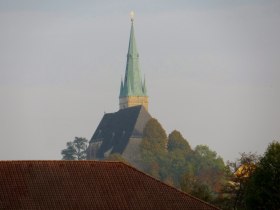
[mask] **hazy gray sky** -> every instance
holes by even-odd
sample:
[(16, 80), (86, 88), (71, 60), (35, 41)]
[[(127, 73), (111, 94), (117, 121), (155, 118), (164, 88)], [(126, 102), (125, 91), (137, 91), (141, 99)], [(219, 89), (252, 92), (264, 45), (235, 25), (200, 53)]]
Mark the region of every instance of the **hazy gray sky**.
[(263, 153), (269, 142), (280, 139), (280, 0), (270, 0), (179, 0), (103, 1), (85, 0), (81, 1), (67, 0), (0, 0), (0, 130), (1, 134), (0, 159), (61, 159), (60, 151), (65, 148), (66, 141), (72, 141), (76, 135), (90, 139), (105, 112), (114, 112), (118, 110), (118, 97), (121, 78), (124, 74), (130, 27), (129, 12), (135, 10), (135, 29), (142, 74), (146, 76), (148, 92), (150, 99), (150, 113), (159, 120), (168, 133), (175, 129), (179, 130), (194, 148), (197, 144), (206, 144), (226, 160), (233, 160), (239, 156), (239, 152), (254, 152)]

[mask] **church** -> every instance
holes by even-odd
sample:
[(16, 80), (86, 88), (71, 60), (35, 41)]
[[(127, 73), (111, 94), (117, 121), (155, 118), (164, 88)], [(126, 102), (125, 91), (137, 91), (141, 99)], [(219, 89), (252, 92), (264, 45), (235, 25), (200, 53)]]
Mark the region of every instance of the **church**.
[(137, 160), (139, 160), (139, 145), (142, 139), (144, 127), (151, 117), (148, 111), (148, 98), (145, 78), (142, 78), (139, 63), (139, 54), (137, 49), (134, 28), (134, 18), (132, 13), (131, 20), (131, 24), (129, 44), (126, 63), (125, 76), (121, 81), (119, 99), (119, 111), (112, 113), (105, 113), (90, 141), (87, 151), (87, 160), (101, 160), (107, 157), (111, 154), (116, 153), (120, 154), (125, 159), (132, 164), (136, 164)]

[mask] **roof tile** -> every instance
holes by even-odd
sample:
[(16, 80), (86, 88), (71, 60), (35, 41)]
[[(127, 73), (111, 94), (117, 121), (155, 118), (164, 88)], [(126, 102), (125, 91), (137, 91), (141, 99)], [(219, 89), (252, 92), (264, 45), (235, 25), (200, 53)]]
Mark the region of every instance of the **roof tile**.
[(205, 210), (217, 208), (178, 190), (159, 181), (132, 167), (120, 162), (90, 161), (0, 161), (0, 209), (199, 209)]

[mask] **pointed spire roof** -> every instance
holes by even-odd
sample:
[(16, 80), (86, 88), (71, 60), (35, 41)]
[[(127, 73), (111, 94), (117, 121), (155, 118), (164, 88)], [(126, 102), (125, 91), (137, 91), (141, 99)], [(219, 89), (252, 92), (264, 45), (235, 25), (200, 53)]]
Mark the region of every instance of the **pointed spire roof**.
[(121, 78), (120, 92), (120, 96), (123, 95), (123, 91), (124, 87), (123, 83), (123, 79)]
[(134, 19), (132, 16), (131, 21), (131, 26), (129, 43), (126, 66), (125, 77), (122, 90), (120, 92), (120, 97), (135, 96), (146, 96), (146, 93), (142, 90), (144, 89), (143, 87), (140, 69), (139, 64), (139, 56), (136, 44), (136, 42), (134, 30)]
[(147, 95), (146, 80), (145, 76), (144, 79), (144, 80), (142, 88), (143, 90), (144, 95)]

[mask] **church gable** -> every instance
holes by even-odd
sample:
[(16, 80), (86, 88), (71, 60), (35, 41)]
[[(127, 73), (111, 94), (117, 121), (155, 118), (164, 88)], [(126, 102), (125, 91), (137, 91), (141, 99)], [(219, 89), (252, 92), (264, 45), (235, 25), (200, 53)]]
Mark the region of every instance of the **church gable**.
[(105, 114), (102, 119), (93, 136), (90, 142), (88, 150), (88, 159), (102, 159), (107, 156), (111, 153), (117, 153), (122, 154), (129, 142), (131, 138), (141, 139), (143, 135), (143, 130), (146, 123), (151, 117), (149, 113), (145, 109), (143, 106), (137, 106), (124, 109), (117, 111), (119, 112)]
[(141, 137), (142, 139), (143, 135), (143, 131), (145, 127), (147, 122), (151, 119), (151, 116), (146, 110), (143, 106), (139, 106), (141, 107), (140, 112), (139, 114), (136, 122), (134, 128), (132, 135), (134, 137)]

